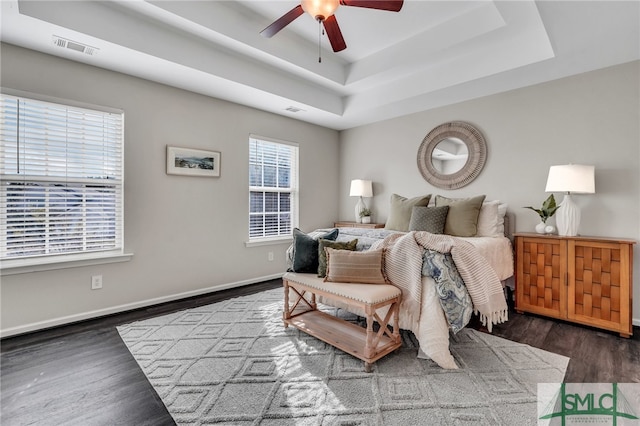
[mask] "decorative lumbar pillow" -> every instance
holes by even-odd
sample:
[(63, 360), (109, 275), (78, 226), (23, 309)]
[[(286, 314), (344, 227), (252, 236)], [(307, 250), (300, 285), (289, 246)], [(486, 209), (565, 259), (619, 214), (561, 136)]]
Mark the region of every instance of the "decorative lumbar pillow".
[(387, 284), (388, 281), (384, 272), (384, 249), (360, 251), (337, 250), (330, 248), (326, 248), (327, 266), (325, 281), (334, 282), (374, 284)]
[(328, 240), (334, 240), (337, 238), (339, 231), (337, 228), (323, 234), (313, 237), (301, 231), (297, 228), (294, 228), (293, 233), (293, 254), (292, 271), (302, 273), (317, 273), (318, 267), (318, 241), (320, 238)]
[(412, 213), (408, 231), (424, 231), (436, 234), (442, 234), (444, 231), (446, 221), (449, 208), (448, 206), (434, 207), (429, 207), (417, 206), (412, 208)]
[(340, 242), (324, 239), (320, 239), (318, 246), (318, 264), (317, 277), (325, 277), (326, 273), (327, 265), (325, 248), (330, 248), (338, 250), (344, 250), (355, 251), (358, 243), (358, 239), (346, 242)]
[(466, 198), (454, 199), (436, 195), (434, 204), (438, 207), (447, 205), (449, 208), (445, 225), (445, 234), (454, 236), (467, 237), (474, 237), (477, 233), (477, 226), (480, 209), (485, 198), (485, 195), (478, 196), (470, 198)]
[(396, 194), (391, 194), (389, 215), (385, 225), (385, 229), (405, 232), (409, 230), (409, 226), (413, 207), (418, 206), (428, 206), (431, 195), (416, 197), (410, 199)]

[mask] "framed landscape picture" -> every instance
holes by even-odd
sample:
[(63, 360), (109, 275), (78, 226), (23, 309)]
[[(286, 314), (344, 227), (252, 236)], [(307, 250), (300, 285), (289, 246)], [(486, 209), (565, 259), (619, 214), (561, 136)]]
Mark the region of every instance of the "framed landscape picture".
[(167, 174), (212, 177), (220, 177), (220, 164), (221, 156), (220, 152), (167, 146)]

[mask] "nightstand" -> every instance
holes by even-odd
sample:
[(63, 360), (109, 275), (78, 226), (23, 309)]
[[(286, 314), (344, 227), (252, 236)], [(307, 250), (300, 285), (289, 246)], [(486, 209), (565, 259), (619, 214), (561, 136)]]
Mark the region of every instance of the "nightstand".
[(625, 239), (577, 236), (566, 236), (517, 233), (515, 237), (516, 253), (516, 312), (528, 312), (618, 332), (623, 337), (631, 337), (633, 246), (636, 241)]
[(340, 228), (341, 227), (367, 228), (373, 229), (384, 228), (385, 224), (373, 223), (363, 223), (351, 222), (342, 221), (338, 222), (334, 222), (334, 227)]

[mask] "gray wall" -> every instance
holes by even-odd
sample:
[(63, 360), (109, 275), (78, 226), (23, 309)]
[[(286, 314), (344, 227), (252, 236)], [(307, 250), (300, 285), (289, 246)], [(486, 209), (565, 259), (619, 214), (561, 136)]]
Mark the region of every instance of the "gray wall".
[[(543, 192), (549, 165), (577, 162), (596, 166), (596, 194), (574, 197), (583, 210), (581, 234), (640, 239), (640, 84), (640, 61), (352, 129), (341, 133), (242, 106), (4, 44), (2, 45), (1, 86), (125, 110), (125, 247), (135, 255), (130, 262), (6, 276), (0, 281), (1, 327), (5, 335), (120, 310), (182, 295), (254, 282), (282, 274), (286, 244), (247, 248), (247, 139), (253, 133), (300, 143), (301, 181), (300, 227), (307, 230), (330, 225), (335, 219), (352, 220), (356, 200), (347, 195), (351, 178), (373, 179), (375, 198), (366, 200), (374, 212), (374, 221), (385, 222), (391, 192), (409, 196), (430, 193), (459, 197), (480, 194), (507, 202), (516, 219), (516, 231), (532, 231), (538, 217), (521, 206), (540, 204), (548, 196)], [(423, 137), (434, 127), (451, 119), (473, 122), (484, 133), (489, 149), (486, 167), (474, 183), (453, 192), (430, 187), (417, 170), (416, 154)], [(165, 175), (165, 150), (166, 144), (222, 151), (222, 176), (219, 180)], [(635, 250), (634, 291), (640, 295), (639, 250)], [(104, 289), (90, 291), (90, 276), (103, 274)], [(640, 325), (640, 298), (635, 298), (634, 317)], [(275, 252), (275, 262), (267, 261), (267, 252)]]
[[(135, 256), (129, 262), (5, 276), (1, 280), (1, 325), (4, 335), (82, 318), (102, 314), (194, 292), (243, 284), (281, 275), (285, 268), (284, 253), (288, 244), (247, 248), (248, 231), (248, 138), (250, 133), (300, 143), (300, 227), (305, 230), (332, 225), (338, 214), (335, 196), (338, 185), (338, 132), (284, 117), (20, 48), (2, 44), (1, 83), (4, 87), (125, 110), (125, 248)], [(221, 177), (216, 179), (165, 175), (165, 150), (167, 145), (216, 150), (222, 152)], [(90, 290), (90, 276), (103, 274), (104, 287), (100, 290)], [(268, 262), (268, 251), (274, 252), (275, 260)]]
[[(374, 182), (374, 198), (365, 201), (373, 208), (374, 221), (384, 223), (387, 217), (389, 197), (394, 192), (408, 197), (431, 193), (460, 198), (485, 193), (488, 199), (499, 199), (509, 204), (509, 211), (514, 214), (516, 231), (533, 232), (539, 216), (522, 206), (539, 206), (548, 195), (544, 192), (549, 166), (570, 163), (596, 165), (596, 194), (573, 196), (582, 209), (581, 234), (585, 235), (640, 239), (640, 83), (640, 62), (634, 62), (479, 99), (348, 130), (341, 133), (340, 154), (341, 177), (340, 186), (340, 219), (352, 219), (355, 199), (348, 197), (349, 181), (354, 178), (369, 179)], [(428, 184), (419, 173), (416, 157), (419, 146), (428, 132), (439, 124), (454, 120), (468, 121), (483, 131), (488, 145), (488, 158), (485, 167), (477, 179), (466, 187), (452, 191), (441, 190)], [(640, 294), (640, 250), (635, 249), (634, 294)], [(636, 297), (633, 310), (636, 325), (640, 325), (640, 297)], [(559, 203), (562, 198), (562, 194), (556, 194)]]

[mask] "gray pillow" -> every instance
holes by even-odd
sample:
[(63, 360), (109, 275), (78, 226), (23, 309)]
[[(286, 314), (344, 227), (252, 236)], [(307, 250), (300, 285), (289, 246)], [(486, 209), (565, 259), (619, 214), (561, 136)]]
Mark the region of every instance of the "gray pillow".
[(391, 194), (389, 215), (385, 225), (385, 229), (405, 232), (409, 230), (409, 227), (413, 206), (428, 206), (431, 195), (416, 197), (410, 199), (396, 194)]
[(318, 239), (334, 240), (337, 238), (339, 231), (337, 228), (315, 238), (308, 235), (297, 228), (294, 228), (293, 233), (293, 263), (292, 268), (293, 272), (306, 273), (317, 273), (318, 269)]
[(477, 226), (480, 209), (485, 198), (485, 195), (468, 198), (447, 198), (436, 194), (435, 201), (436, 207), (445, 206), (449, 206), (449, 210), (447, 216), (444, 233), (448, 235), (464, 237), (474, 237), (477, 233)]
[(428, 207), (418, 206), (413, 208), (409, 227), (409, 231), (424, 231), (436, 234), (443, 234), (447, 217), (447, 214), (449, 210), (449, 206), (433, 207)]
[(318, 252), (318, 260), (319, 258), (317, 273), (317, 277), (325, 277), (326, 275), (327, 264), (325, 247), (336, 249), (343, 250), (355, 251), (358, 243), (358, 239), (346, 242), (340, 242), (324, 239), (319, 239)]

